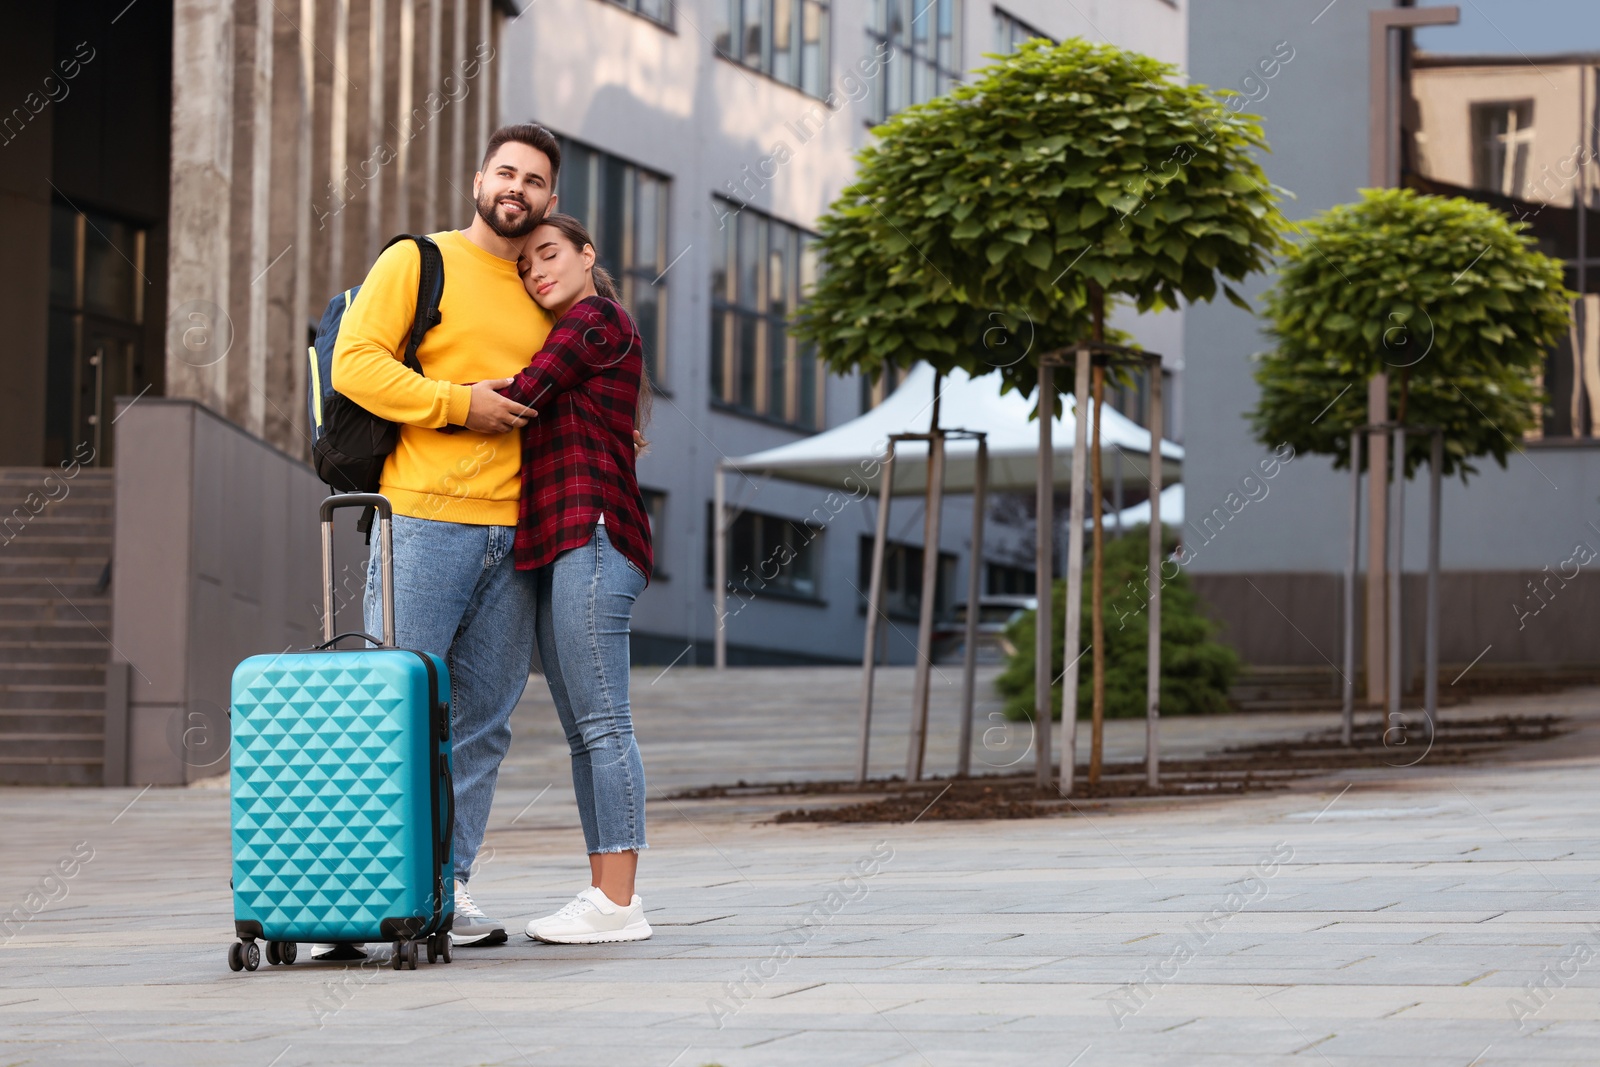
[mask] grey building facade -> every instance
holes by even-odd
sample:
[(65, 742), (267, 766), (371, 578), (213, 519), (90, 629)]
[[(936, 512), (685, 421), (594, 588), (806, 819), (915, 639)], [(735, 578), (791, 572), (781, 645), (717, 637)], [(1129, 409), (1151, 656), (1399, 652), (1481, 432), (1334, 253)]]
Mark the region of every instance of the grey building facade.
[[(1269, 449), (1253, 440), (1244, 414), (1257, 402), (1249, 356), (1267, 345), (1254, 317), (1227, 304), (1189, 308), (1184, 316), (1187, 539), (1196, 550), (1192, 571), (1198, 588), (1223, 622), (1226, 637), (1255, 664), (1333, 667), (1340, 659), (1340, 577), (1348, 551), (1350, 480), (1324, 457), (1300, 456), (1272, 483), (1270, 496), (1233, 515), (1223, 508), (1224, 497)], [(1600, 584), (1590, 568), (1546, 588), (1547, 580), (1583, 543), (1600, 550), (1600, 452), (1594, 437), (1547, 417), (1543, 436), (1525, 441), (1504, 470), (1487, 460), (1470, 483), (1446, 482), (1442, 502), (1442, 662), (1463, 667), (1472, 662), (1551, 666), (1600, 662), (1593, 620), (1600, 607)], [(1271, 0), (1193, 0), (1188, 69), (1195, 80), (1250, 96), (1249, 109), (1263, 115), (1272, 153), (1263, 161), (1271, 179), (1295, 193), (1282, 207), (1292, 221), (1355, 198), (1368, 181), (1368, 12), (1392, 6), (1375, 0), (1275, 2)], [(1405, 537), (1408, 663), (1416, 664), (1421, 642), (1421, 572), (1426, 559), (1425, 480), (1411, 483)], [(1425, 65), (1411, 57), (1401, 83), (1407, 182), (1418, 185), (1416, 83)], [(1564, 204), (1596, 207), (1592, 151), (1585, 181), (1569, 183)], [(1263, 79), (1258, 63), (1285, 46), (1294, 54), (1275, 77)], [(1539, 130), (1573, 148), (1581, 123)], [(1245, 291), (1254, 300), (1271, 281), (1265, 275), (1251, 279)], [(1472, 102), (1464, 97), (1436, 104), (1466, 113)], [(1537, 67), (1539, 57), (1522, 57), (1517, 66)]]

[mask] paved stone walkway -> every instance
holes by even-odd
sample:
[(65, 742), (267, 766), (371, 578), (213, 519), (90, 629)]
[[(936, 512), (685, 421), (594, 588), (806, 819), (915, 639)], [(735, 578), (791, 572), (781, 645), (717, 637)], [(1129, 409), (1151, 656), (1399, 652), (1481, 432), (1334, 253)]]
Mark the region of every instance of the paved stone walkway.
[[(1453, 708), (1447, 715), (1556, 711), (1578, 717), (1580, 731), (1482, 766), (1368, 771), (1248, 799), (1141, 802), (1040, 821), (837, 827), (763, 822), (783, 801), (654, 801), (642, 886), (658, 935), (646, 944), (566, 949), (521, 940), (412, 972), (306, 965), (232, 974), (223, 959), (231, 928), (226, 790), (0, 790), (0, 909), (49, 902), (33, 917), (0, 929), (0, 1064), (498, 1064), (671, 1067), (1251, 1064), (1592, 1064), (1600, 1061), (1600, 856), (1594, 812), (1600, 809), (1600, 689)], [(718, 781), (842, 775), (852, 769), (856, 730), (852, 671), (641, 671), (634, 683), (652, 790)], [(518, 736), (473, 888), (481, 901), (516, 924), (567, 899), (586, 875), (560, 740), (537, 683), (519, 713)], [(1167, 723), (1171, 751), (1306, 731), (1327, 716), (1243, 716)], [(887, 671), (875, 771), (902, 764), (908, 673)], [(953, 762), (953, 696), (936, 706), (929, 767)], [(1110, 723), (1110, 752), (1139, 753), (1141, 723)]]

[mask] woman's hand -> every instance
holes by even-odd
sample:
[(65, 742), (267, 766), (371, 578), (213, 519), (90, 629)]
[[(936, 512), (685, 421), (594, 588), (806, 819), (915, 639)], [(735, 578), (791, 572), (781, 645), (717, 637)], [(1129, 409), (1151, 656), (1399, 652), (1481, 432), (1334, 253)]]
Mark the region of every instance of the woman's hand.
[(642, 434), (638, 429), (633, 430), (633, 440), (636, 460), (648, 452), (650, 443)]

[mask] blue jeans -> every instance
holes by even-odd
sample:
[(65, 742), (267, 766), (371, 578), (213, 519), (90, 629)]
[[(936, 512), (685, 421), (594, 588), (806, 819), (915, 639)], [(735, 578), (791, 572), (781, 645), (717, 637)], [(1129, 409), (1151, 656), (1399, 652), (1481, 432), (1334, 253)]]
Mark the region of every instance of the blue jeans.
[[(455, 790), (454, 865), (457, 882), (465, 882), (485, 833), (500, 766), (511, 741), (510, 716), (527, 683), (532, 664), (536, 595), (532, 573), (515, 570), (512, 554), (514, 527), (473, 525), (396, 516), (393, 521), (396, 643), (400, 647), (432, 652), (447, 660), (452, 690), (453, 777)], [(381, 635), (381, 579), (377, 546), (374, 540), (365, 593), (365, 625), (369, 634)]]
[(645, 849), (645, 776), (632, 725), (629, 695), (630, 629), (632, 605), (647, 583), (644, 575), (611, 544), (603, 526), (582, 547), (568, 550), (537, 571), (537, 642), (546, 679), (569, 745), (574, 789), (588, 854)]

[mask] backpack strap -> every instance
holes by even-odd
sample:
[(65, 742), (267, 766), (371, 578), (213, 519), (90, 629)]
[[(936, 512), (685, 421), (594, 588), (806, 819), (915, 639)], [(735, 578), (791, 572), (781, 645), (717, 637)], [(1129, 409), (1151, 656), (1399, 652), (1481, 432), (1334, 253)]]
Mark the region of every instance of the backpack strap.
[(423, 373), (417, 354), (426, 332), (442, 320), (440, 309), (444, 280), (444, 268), (441, 250), (430, 237), (423, 235), (401, 234), (388, 241), (384, 249), (403, 241), (413, 241), (419, 250), (420, 264), (416, 308), (404, 358), (405, 365), (419, 374)]

